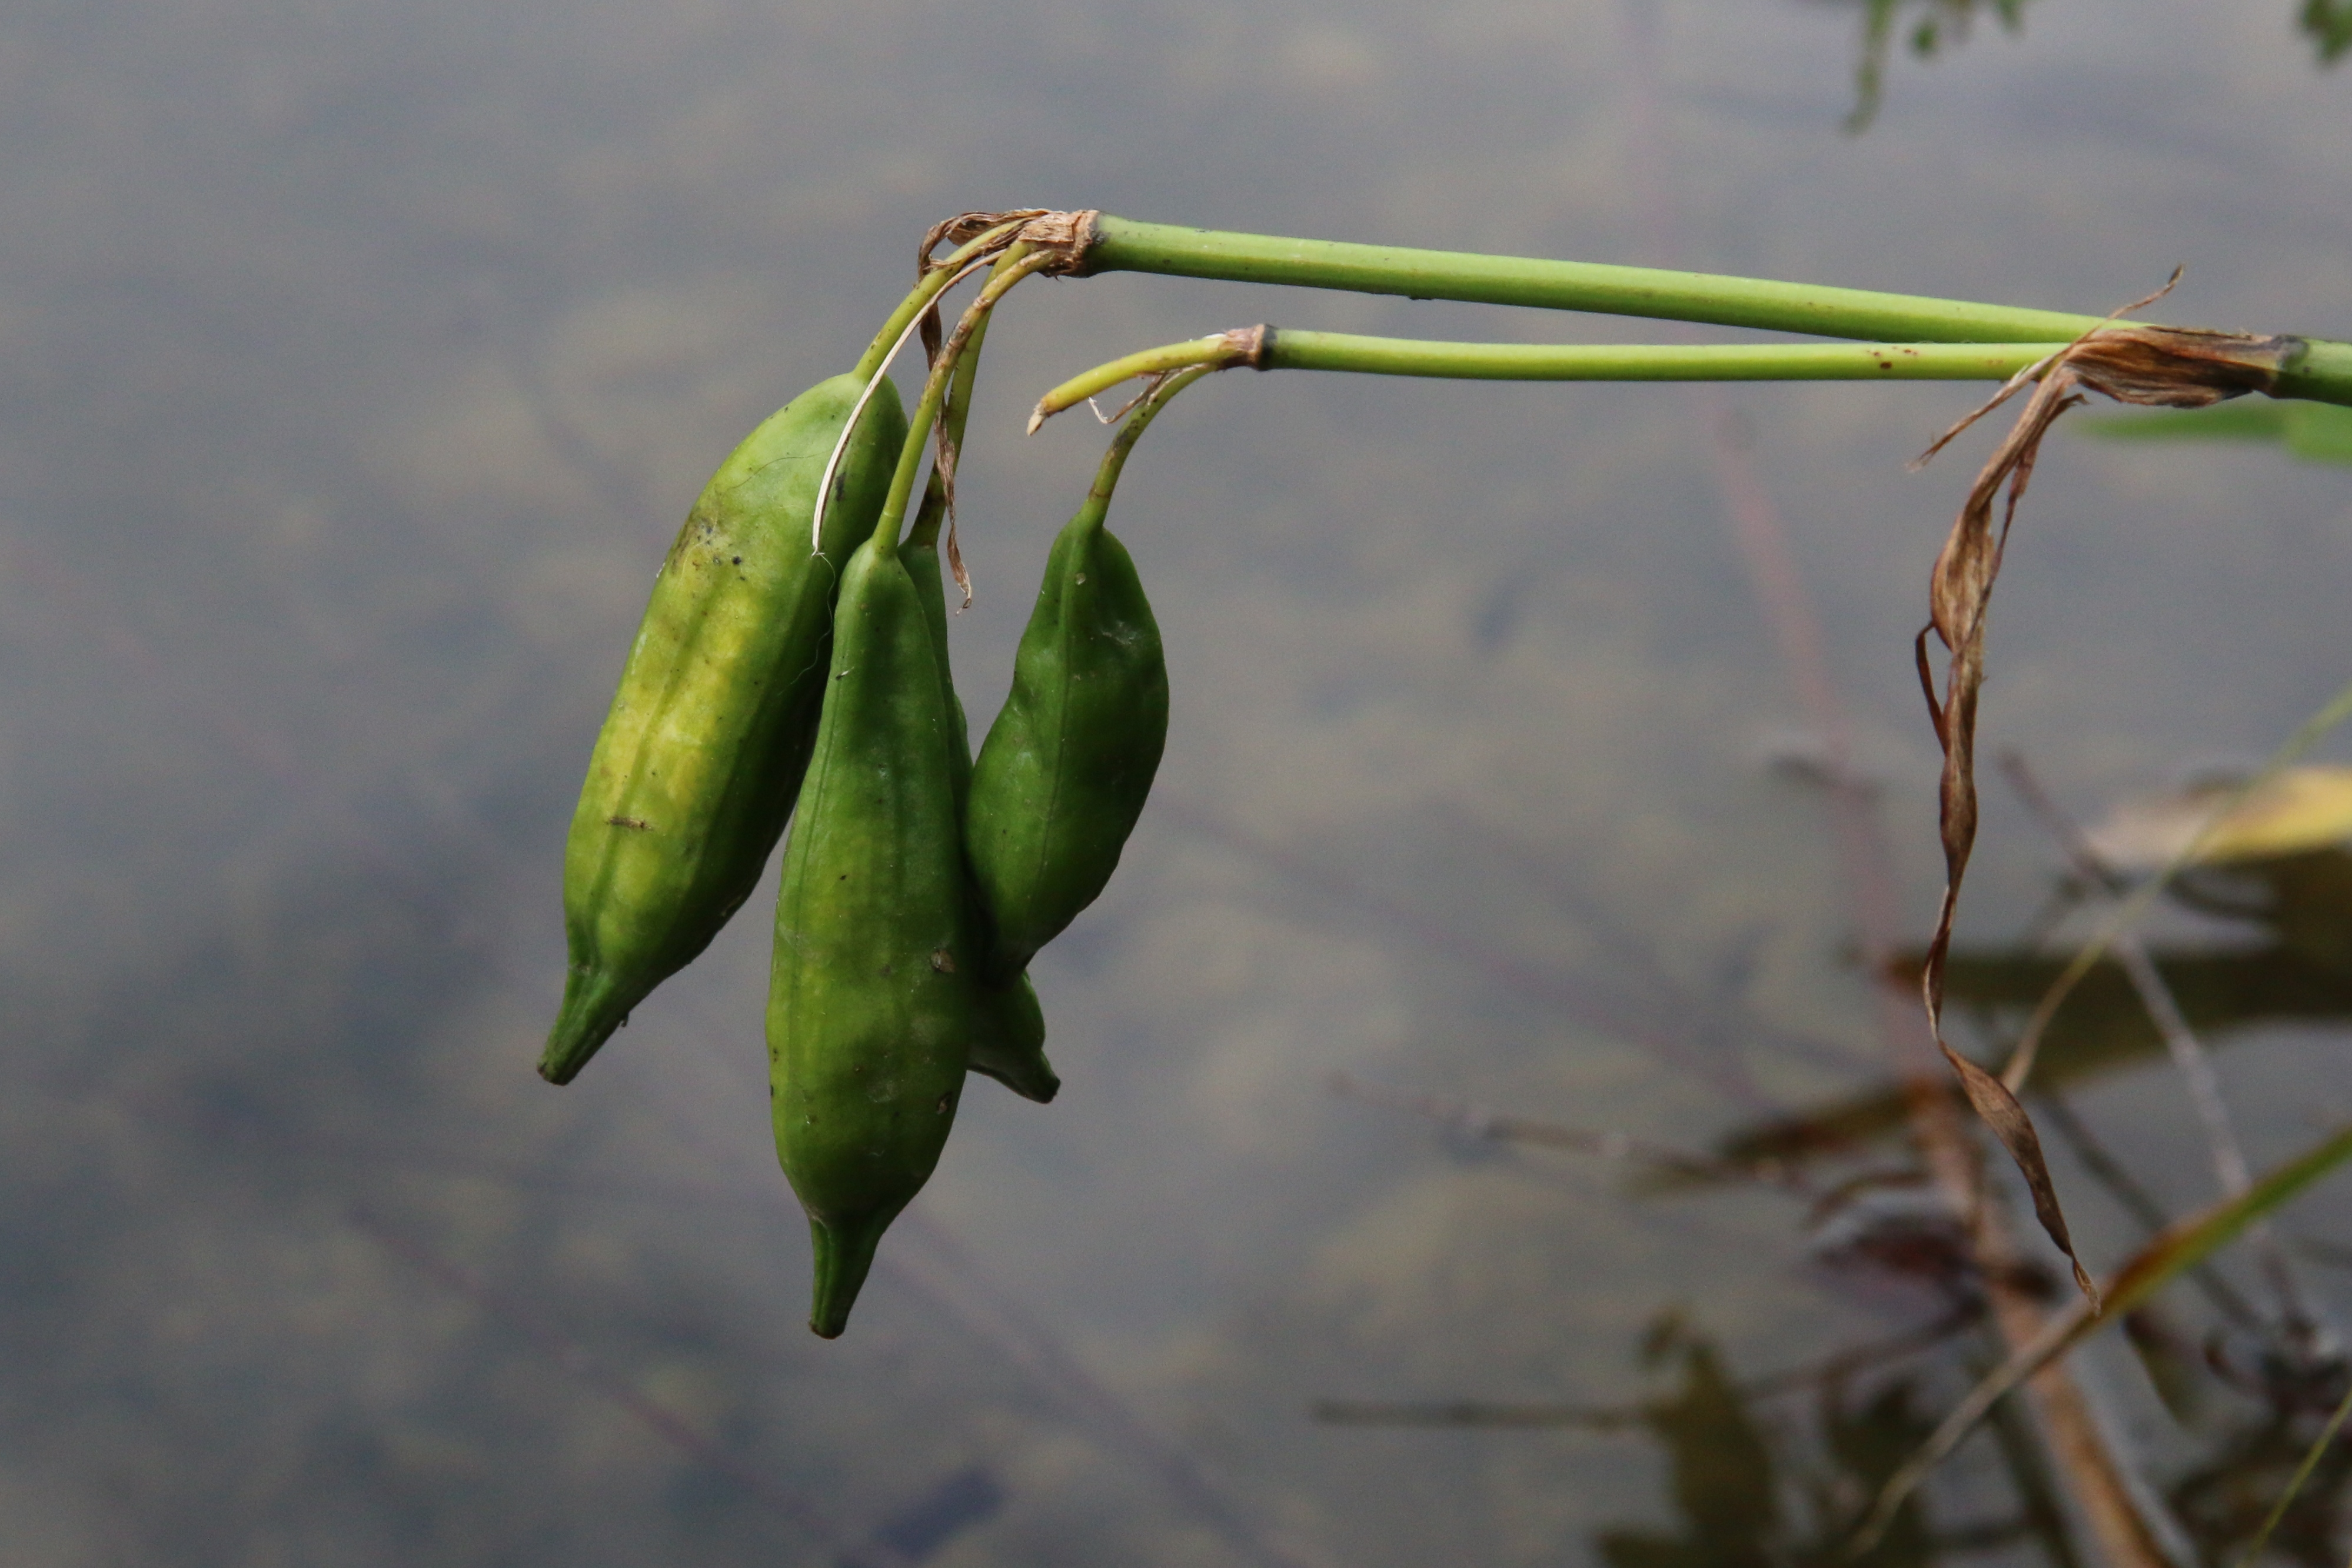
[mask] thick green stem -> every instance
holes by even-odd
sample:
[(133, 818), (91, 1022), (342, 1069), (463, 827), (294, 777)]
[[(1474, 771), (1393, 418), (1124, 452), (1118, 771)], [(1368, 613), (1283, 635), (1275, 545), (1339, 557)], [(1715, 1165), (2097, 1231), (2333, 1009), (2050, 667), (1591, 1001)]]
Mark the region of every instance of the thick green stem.
[(2352, 344), (2325, 340), (2306, 340), (2302, 352), (2279, 374), (2273, 397), (2301, 399), (2352, 406)]
[(1714, 275), (1548, 259), (1507, 257), (1210, 231), (1100, 215), (1080, 269), (1087, 273), (1127, 271), (1665, 319), (1869, 340), (1971, 342), (2069, 340), (2100, 323), (2100, 317)]
[(1150, 349), (1096, 368), (1052, 390), (1038, 402), (1033, 424), (1126, 380), (1192, 366), (1310, 370), (1414, 377), (1518, 381), (1622, 381), (2002, 380), (2066, 348), (2063, 342), (1986, 343), (1656, 345), (1538, 345), (1433, 342), (1267, 328)]
[(1057, 253), (1048, 250), (1032, 251), (1018, 244), (1009, 248), (984, 287), (967, 309), (931, 367), (919, 400), (910, 418), (908, 435), (873, 537), (887, 549), (896, 550), (917, 474), (949, 387), (969, 341), (981, 324), (985, 322), (998, 299), (1023, 278), (1054, 262)]
[[(1622, 266), (1435, 251), (1211, 231), (1097, 215), (1080, 270), (1085, 273), (1125, 271), (1674, 319), (1869, 340), (1996, 344), (2072, 340), (2102, 322), (2105, 318), (1915, 296)], [(2273, 394), (2352, 405), (2352, 344), (2312, 340)]]
[(851, 371), (862, 381), (871, 380), (908, 328), (950, 285), (966, 263), (984, 256), (1021, 227), (1026, 219), (1014, 219), (986, 231), (934, 265), (896, 308)]

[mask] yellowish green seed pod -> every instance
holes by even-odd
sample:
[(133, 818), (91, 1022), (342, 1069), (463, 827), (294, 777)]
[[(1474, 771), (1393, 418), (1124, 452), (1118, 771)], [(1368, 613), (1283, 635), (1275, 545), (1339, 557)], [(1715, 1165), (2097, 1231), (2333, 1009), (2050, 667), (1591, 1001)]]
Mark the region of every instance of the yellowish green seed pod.
[(781, 834), (806, 767), (818, 724), (835, 589), (843, 562), (874, 528), (907, 427), (896, 392), (886, 381), (867, 404), (838, 465), (821, 556), (810, 549), (819, 482), (864, 384), (844, 375), (818, 384), (766, 421), (719, 466), (693, 508), (663, 564), (593, 754), (566, 845), (564, 898), (569, 965), (564, 998), (539, 1069), (552, 1082), (566, 1083), (653, 988), (696, 956), (751, 893)]

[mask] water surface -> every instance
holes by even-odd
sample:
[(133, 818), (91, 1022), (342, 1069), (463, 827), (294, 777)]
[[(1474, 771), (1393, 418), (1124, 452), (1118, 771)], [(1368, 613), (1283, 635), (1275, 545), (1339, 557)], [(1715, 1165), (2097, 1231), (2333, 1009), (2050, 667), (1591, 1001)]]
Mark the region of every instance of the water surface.
[[(765, 895), (564, 1092), (530, 1071), (560, 985), (559, 847), (587, 750), (656, 563), (705, 473), (771, 408), (849, 361), (908, 280), (922, 229), (950, 212), (1034, 203), (1230, 228), (1687, 267), (2099, 311), (2189, 267), (2171, 319), (2349, 337), (2346, 79), (2321, 69), (2291, 7), (2048, 0), (1921, 63), (1897, 30), (1874, 124), (1846, 135), (1864, 9), (1832, 5), (1279, 5), (405, 4), (87, 0), (0, 20), (0, 617), (5, 1095), (0, 1106), (0, 1557), (47, 1563), (870, 1562), (1387, 1564), (1795, 1560), (1822, 1453), (1818, 1388), (1737, 1417), (1714, 1380), (1774, 1372), (1922, 1322), (1941, 1299), (1910, 1275), (1829, 1269), (1799, 1206), (1767, 1192), (1639, 1197), (1620, 1163), (1511, 1147), (1331, 1091), (1333, 1073), (1693, 1149), (1884, 1088), (1886, 1066), (1820, 793), (1783, 762), (1816, 745), (1771, 620), (1801, 603), (1874, 780), (1910, 940), (1934, 912), (1933, 750), (1908, 662), (1928, 566), (1982, 445), (1910, 476), (1904, 461), (1976, 398), (1969, 387), (1736, 389), (1709, 413), (1681, 391), (1221, 377), (1191, 392), (1139, 449), (1116, 512), (1167, 632), (1176, 716), (1158, 792), (1110, 893), (1035, 967), (1066, 1092), (1044, 1110), (976, 1084), (944, 1163), (838, 1344), (805, 1333), (806, 1242), (768, 1145), (761, 1037)], [(2080, 815), (2204, 759), (2261, 754), (2346, 679), (2347, 475), (2258, 446), (2122, 446), (2060, 436), (2049, 447), (1997, 603), (1986, 747), (2017, 746)], [(1103, 435), (1080, 414), (1020, 437), (1038, 390), (1115, 352), (1247, 322), (1524, 340), (1655, 336), (1641, 325), (1120, 277), (1024, 288), (993, 333), (963, 489), (978, 599), (952, 636), (974, 723), (994, 711), (1046, 540), (1080, 496)], [(2290, 1019), (2231, 1032), (2221, 1069), (2258, 1166), (2346, 1113), (2334, 1025)], [(2074, 1103), (2175, 1209), (2211, 1192), (2186, 1102), (2166, 1073), (2132, 1064), (2084, 1080)], [(2114, 1421), (2163, 1486), (2213, 1463), (2264, 1406), (2222, 1389), (2200, 1428), (2168, 1416), (2137, 1363), (2106, 1346), (2089, 1364)], [(2052, 845), (1992, 790), (1962, 936), (1988, 955), (2015, 943), (2054, 874)], [(1438, 1432), (1317, 1422), (1322, 1399), (1664, 1404), (1615, 1423)], [(1930, 1503), (1958, 1545), (2046, 1562), (1988, 1444)], [(1953, 1360), (1834, 1390), (1874, 1456), (1958, 1392)], [(1789, 546), (1801, 600), (1760, 596), (1726, 473)], [(2095, 1264), (2135, 1244), (2130, 1217), (2071, 1164), (2059, 1173)], [(1668, 1458), (1732, 1454), (1715, 1491)], [(2292, 1228), (2336, 1235), (2323, 1197)]]

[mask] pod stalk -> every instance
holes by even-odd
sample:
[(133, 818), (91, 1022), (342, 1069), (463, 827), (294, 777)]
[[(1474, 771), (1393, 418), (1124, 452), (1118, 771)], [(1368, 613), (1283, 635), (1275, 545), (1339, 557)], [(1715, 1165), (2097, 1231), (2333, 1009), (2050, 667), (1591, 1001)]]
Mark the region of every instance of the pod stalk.
[(1124, 465), (1137, 441), (1169, 402), (1186, 387), (1225, 365), (1203, 365), (1164, 375), (1136, 400), (1129, 415), (1104, 455), (1076, 521), (1097, 528), (1102, 525)]
[(888, 495), (873, 536), (881, 549), (895, 554), (918, 471), (955, 371), (969, 340), (1000, 299), (1012, 287), (1033, 273), (1067, 266), (1067, 256), (1055, 249), (1017, 242), (1000, 256), (997, 268), (961, 318), (933, 364), (919, 400), (909, 419), (908, 432)]
[(1002, 214), (1003, 221), (994, 224), (940, 260), (933, 260), (926, 252), (921, 279), (889, 316), (851, 372), (870, 381), (893, 356), (908, 328), (929, 311), (939, 297), (962, 275), (968, 265), (1004, 248), (1030, 221), (1043, 214), (1038, 209)]

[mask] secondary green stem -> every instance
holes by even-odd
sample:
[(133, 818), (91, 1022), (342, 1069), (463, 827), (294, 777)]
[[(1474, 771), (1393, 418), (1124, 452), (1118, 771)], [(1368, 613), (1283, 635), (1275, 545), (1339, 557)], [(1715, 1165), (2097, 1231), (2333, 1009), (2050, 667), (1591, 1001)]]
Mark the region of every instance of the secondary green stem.
[[(2072, 340), (2102, 322), (2100, 317), (1873, 291), (1632, 267), (1414, 249), (1202, 230), (1097, 214), (1079, 272), (1126, 271), (1633, 316), (1885, 341), (2015, 343)], [(2312, 340), (2302, 358), (2281, 376), (2273, 395), (2352, 404), (2352, 344)]]
[[(940, 415), (938, 454), (920, 504), (905, 542), (916, 546), (936, 541), (941, 523), (950, 511), (953, 474), (961, 455), (982, 351), (992, 312), (974, 326), (956, 364)], [(1018, 258), (1009, 255), (997, 262), (1000, 271), (1018, 264)]]
[(951, 284), (963, 266), (999, 246), (1024, 225), (1027, 219), (1013, 219), (991, 228), (951, 253), (946, 259), (934, 263), (884, 324), (852, 371), (862, 381), (870, 381), (907, 329)]
[(1181, 371), (1155, 383), (1140, 399), (1107, 449), (1082, 507), (1074, 520), (1097, 528), (1102, 525), (1127, 458), (1139, 436), (1166, 404), (1181, 390), (1221, 367), (1201, 366)]
[(1050, 249), (1031, 250), (1018, 243), (1007, 250), (984, 287), (968, 308), (930, 369), (920, 398), (910, 417), (908, 434), (873, 539), (895, 552), (918, 471), (948, 390), (968, 342), (1004, 293), (1027, 276), (1056, 262), (1059, 254)]
[(1246, 364), (1264, 370), (1290, 369), (1417, 377), (1519, 381), (1609, 381), (2002, 380), (2066, 348), (2065, 342), (1672, 345), (1536, 345), (1433, 342), (1262, 327), (1156, 348), (1099, 366), (1053, 389), (1038, 403), (1030, 426), (1134, 376), (1148, 376), (1192, 366), (1222, 369)]

